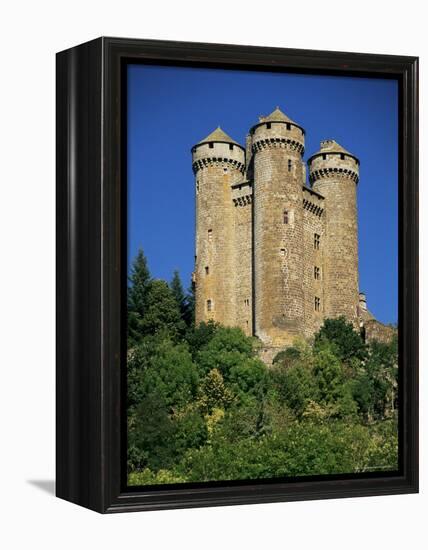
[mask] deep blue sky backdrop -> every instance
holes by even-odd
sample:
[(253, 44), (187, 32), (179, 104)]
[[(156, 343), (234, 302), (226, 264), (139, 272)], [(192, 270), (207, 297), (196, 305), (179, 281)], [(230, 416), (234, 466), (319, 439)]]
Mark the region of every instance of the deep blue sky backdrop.
[(131, 262), (139, 247), (143, 247), (153, 276), (170, 281), (173, 270), (178, 269), (185, 285), (189, 286), (194, 258), (194, 178), (191, 166), (191, 147), (220, 125), (232, 138), (244, 145), (248, 129), (258, 121), (258, 115), (268, 115), (276, 106), (306, 130), (305, 159), (318, 150), (321, 140), (332, 138), (360, 159), (360, 182), (358, 186), (358, 210), (360, 289), (366, 292), (369, 309), (383, 322), (397, 322), (397, 262), (398, 200), (397, 83), (393, 80), (188, 68), (130, 65), (128, 71), (128, 258)]

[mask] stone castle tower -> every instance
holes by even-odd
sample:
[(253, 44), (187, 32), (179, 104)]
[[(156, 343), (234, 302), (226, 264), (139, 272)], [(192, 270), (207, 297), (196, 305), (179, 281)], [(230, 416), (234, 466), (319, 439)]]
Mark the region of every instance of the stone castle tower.
[(212, 320), (228, 326), (239, 326), (246, 334), (259, 337), (266, 349), (274, 351), (292, 344), (296, 337), (308, 338), (319, 329), (325, 318), (344, 316), (369, 337), (371, 333), (384, 334), (382, 327), (367, 310), (364, 294), (359, 295), (358, 274), (357, 189), (360, 160), (333, 140), (322, 141), (320, 150), (308, 159), (310, 187), (306, 185), (306, 166), (304, 160), (305, 130), (277, 108), (268, 117), (262, 117), (249, 131), (245, 148), (218, 128), (192, 148), (193, 165), (196, 181), (196, 249), (194, 279), (196, 298), (196, 322)]

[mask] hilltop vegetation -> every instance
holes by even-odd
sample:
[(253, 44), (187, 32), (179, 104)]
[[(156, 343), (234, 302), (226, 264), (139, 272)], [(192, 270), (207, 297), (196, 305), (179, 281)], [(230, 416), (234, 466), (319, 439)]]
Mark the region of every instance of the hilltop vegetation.
[(301, 341), (276, 356), (273, 366), (269, 368), (256, 356), (255, 339), (246, 337), (240, 329), (228, 328), (211, 323), (194, 324), (194, 299), (191, 291), (185, 293), (177, 271), (170, 284), (151, 278), (144, 254), (140, 251), (133, 265), (128, 292), (128, 479), (130, 485), (154, 484), (363, 472), (397, 470), (397, 342), (366, 344), (344, 319), (327, 319), (311, 344)]

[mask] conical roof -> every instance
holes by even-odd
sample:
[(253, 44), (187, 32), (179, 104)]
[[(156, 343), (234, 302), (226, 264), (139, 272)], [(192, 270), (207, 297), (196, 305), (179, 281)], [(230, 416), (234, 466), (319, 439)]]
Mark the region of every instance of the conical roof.
[(260, 122), (282, 122), (294, 124), (296, 125), (297, 124), (281, 111), (279, 107), (276, 107), (274, 111), (269, 115), (265, 117), (266, 116), (260, 116), (259, 118)]
[(224, 142), (239, 145), (239, 144), (228, 135), (218, 126), (218, 127), (205, 138), (198, 143), (200, 144), (208, 142)]
[(320, 153), (326, 153), (330, 152), (339, 153), (343, 153), (351, 156), (354, 157), (354, 155), (341, 146), (341, 145), (334, 140), (332, 139), (328, 139), (330, 140), (325, 140), (321, 141), (320, 146), (320, 151), (317, 152)]

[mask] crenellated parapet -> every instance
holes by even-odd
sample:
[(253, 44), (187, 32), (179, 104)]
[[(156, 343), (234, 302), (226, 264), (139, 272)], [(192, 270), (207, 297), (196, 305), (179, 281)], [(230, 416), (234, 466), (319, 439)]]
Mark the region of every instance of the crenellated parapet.
[(359, 159), (349, 152), (333, 140), (323, 140), (321, 144), (320, 150), (308, 159), (309, 175), (309, 180), (312, 185), (323, 180), (350, 180), (357, 184), (359, 180)]
[(321, 218), (324, 212), (324, 205), (325, 201), (323, 196), (316, 192), (306, 186), (303, 186), (303, 209), (317, 217)]
[(227, 173), (228, 170), (235, 170), (244, 175), (245, 169), (245, 149), (239, 144), (233, 140), (219, 127), (216, 130), (192, 148), (192, 167), (195, 174), (202, 170), (213, 168), (219, 169), (220, 172)]
[(236, 159), (224, 158), (210, 157), (197, 159), (192, 165), (193, 171), (196, 175), (198, 171), (212, 167), (222, 167), (227, 169), (229, 167), (233, 169), (237, 170), (242, 174), (244, 174), (245, 168), (245, 164)]
[(252, 152), (253, 154), (262, 150), (275, 148), (288, 150), (292, 152), (297, 152), (303, 156), (305, 148), (303, 144), (295, 140), (288, 138), (281, 138), (275, 137), (267, 138), (259, 138), (252, 146)]
[(313, 214), (318, 217), (321, 217), (324, 211), (324, 208), (307, 199), (303, 198), (303, 208), (312, 214)]
[(252, 150), (252, 154), (268, 149), (281, 149), (286, 150), (292, 153), (298, 153), (301, 157), (304, 153), (304, 139), (305, 133), (304, 129), (289, 118), (277, 107), (268, 117), (260, 117), (259, 123), (253, 126), (250, 131)]
[(359, 174), (355, 171), (351, 169), (346, 168), (330, 167), (322, 167), (322, 168), (311, 170), (309, 178), (310, 183), (312, 184), (319, 180), (326, 178), (344, 179), (347, 178), (353, 181), (358, 185), (359, 178)]
[(252, 204), (253, 191), (252, 186), (252, 182), (246, 181), (232, 186), (232, 200), (235, 207), (242, 207), (247, 206)]

